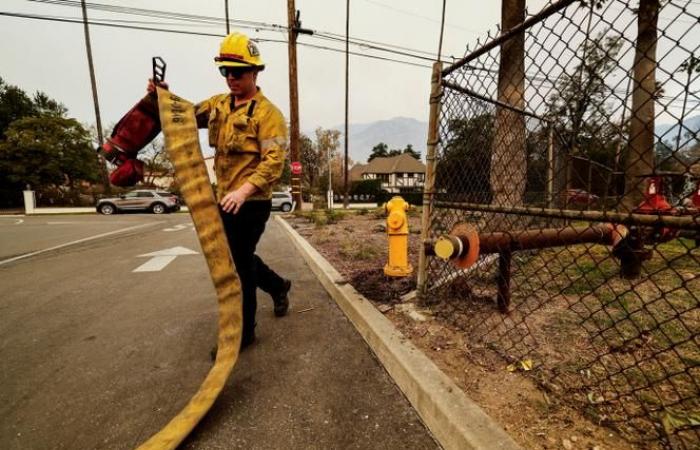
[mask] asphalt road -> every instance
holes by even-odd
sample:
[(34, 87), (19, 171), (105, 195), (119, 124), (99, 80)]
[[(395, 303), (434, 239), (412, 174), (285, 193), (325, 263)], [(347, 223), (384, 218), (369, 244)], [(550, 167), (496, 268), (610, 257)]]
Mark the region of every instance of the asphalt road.
[[(0, 449), (54, 449), (133, 448), (167, 423), (194, 393), (210, 368), (209, 350), (216, 340), (216, 296), (188, 214), (163, 215), (0, 217)], [(430, 449), (438, 447), (413, 410), (349, 322), (325, 292), (277, 224), (270, 222), (258, 251), (269, 265), (293, 281), (290, 315), (280, 319), (273, 317), (270, 298), (259, 291), (258, 342), (242, 354), (232, 376), (212, 410), (182, 447), (189, 449), (396, 449)], [(133, 272), (151, 258), (139, 255), (179, 247), (190, 249), (198, 254), (179, 256), (158, 272)]]

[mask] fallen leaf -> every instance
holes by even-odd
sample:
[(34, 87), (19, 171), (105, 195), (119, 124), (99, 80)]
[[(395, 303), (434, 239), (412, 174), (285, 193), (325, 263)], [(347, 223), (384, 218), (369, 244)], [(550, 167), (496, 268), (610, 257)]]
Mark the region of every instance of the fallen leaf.
[(695, 427), (700, 426), (700, 412), (696, 411), (692, 412), (677, 412), (666, 409), (662, 415), (661, 420), (667, 434), (674, 434), (677, 429), (688, 427)]
[(524, 371), (531, 371), (533, 368), (533, 361), (530, 359), (527, 359), (519, 361), (517, 363), (511, 364), (506, 367), (506, 370), (510, 372), (514, 372), (520, 369)]
[(392, 309), (393, 309), (393, 306), (391, 305), (385, 304), (381, 304), (376, 308), (382, 313), (386, 313)]
[(586, 395), (588, 399), (591, 404), (599, 404), (603, 402), (604, 402), (604, 397), (601, 395), (596, 393), (590, 392)]
[(519, 362), (523, 370), (528, 371), (532, 370), (533, 366), (533, 361), (530, 359), (526, 359)]

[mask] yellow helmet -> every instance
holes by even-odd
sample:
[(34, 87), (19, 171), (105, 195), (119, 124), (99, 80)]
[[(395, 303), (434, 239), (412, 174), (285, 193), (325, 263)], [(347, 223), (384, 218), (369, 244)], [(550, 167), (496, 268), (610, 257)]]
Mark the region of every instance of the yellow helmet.
[(222, 42), (220, 48), (220, 53), (215, 59), (216, 64), (220, 67), (224, 66), (231, 67), (255, 67), (262, 71), (265, 67), (256, 44), (247, 35), (237, 32), (233, 32), (226, 36)]

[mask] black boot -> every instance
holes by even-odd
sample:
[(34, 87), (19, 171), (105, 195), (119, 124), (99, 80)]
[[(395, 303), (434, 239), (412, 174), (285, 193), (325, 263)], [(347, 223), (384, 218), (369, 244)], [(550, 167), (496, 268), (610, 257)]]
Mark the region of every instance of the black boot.
[(283, 283), (283, 289), (276, 295), (272, 296), (274, 304), (274, 312), (275, 316), (280, 317), (285, 316), (288, 310), (289, 304), (288, 294), (291, 288), (291, 280), (287, 280), (285, 279)]

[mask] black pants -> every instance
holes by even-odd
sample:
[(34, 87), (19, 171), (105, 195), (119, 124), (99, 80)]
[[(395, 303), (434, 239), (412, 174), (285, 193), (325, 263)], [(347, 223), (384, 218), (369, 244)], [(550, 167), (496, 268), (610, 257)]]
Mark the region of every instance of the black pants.
[(284, 287), (284, 280), (264, 263), (260, 257), (255, 254), (257, 244), (264, 231), (266, 223), (270, 216), (271, 206), (271, 201), (247, 201), (241, 208), (237, 214), (227, 213), (220, 208), (220, 212), (234, 262), (241, 281), (243, 298), (243, 335), (244, 339), (252, 337), (256, 323), (255, 319), (257, 306), (256, 291), (257, 287), (272, 295), (281, 292)]

